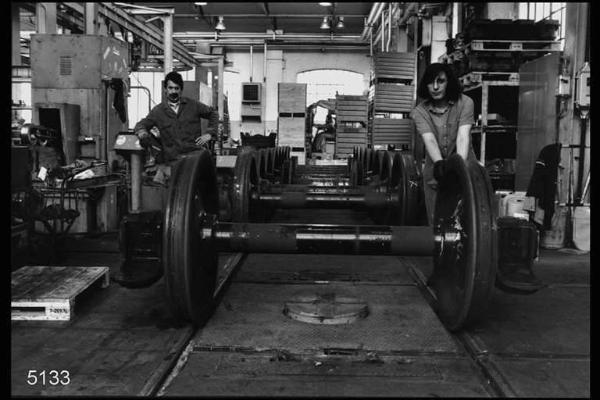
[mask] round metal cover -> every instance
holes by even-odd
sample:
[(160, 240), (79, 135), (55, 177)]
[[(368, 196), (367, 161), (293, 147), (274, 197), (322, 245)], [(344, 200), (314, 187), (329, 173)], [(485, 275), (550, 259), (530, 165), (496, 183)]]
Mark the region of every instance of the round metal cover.
[(369, 312), (367, 303), (360, 299), (344, 294), (338, 294), (334, 292), (322, 292), (318, 293), (306, 293), (300, 294), (285, 303), (283, 313), (290, 318), (299, 321), (314, 324), (324, 324), (328, 325), (349, 324), (368, 316)]

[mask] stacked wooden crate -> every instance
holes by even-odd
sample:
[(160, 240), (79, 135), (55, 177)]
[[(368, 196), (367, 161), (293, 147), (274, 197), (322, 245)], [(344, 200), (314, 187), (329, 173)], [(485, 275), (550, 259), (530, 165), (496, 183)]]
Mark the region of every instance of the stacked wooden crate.
[(367, 147), (367, 135), (368, 109), (367, 96), (336, 95), (336, 135), (335, 158), (347, 158), (349, 154), (352, 154), (354, 147)]
[(291, 149), (291, 156), (298, 156), (298, 164), (304, 164), (306, 155), (305, 138), (306, 108), (306, 91), (307, 85), (302, 83), (278, 83), (278, 146), (289, 146)]
[(369, 128), (371, 145), (384, 147), (392, 145), (399, 149), (413, 149), (414, 124), (409, 118), (409, 114), (415, 103), (414, 70), (415, 66), (414, 54), (409, 53), (377, 53), (373, 59), (373, 72), (369, 94)]

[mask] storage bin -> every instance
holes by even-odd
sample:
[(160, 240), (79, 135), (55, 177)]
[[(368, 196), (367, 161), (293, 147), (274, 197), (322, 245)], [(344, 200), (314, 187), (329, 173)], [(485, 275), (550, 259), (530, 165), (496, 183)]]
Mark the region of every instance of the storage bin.
[(531, 267), (532, 263), (538, 257), (539, 237), (538, 231), (533, 223), (514, 217), (503, 217), (497, 219), (498, 229), (498, 264), (504, 266), (523, 266)]
[(503, 204), (501, 207), (504, 207), (504, 216), (517, 217), (525, 220), (529, 220), (529, 214), (524, 208), (526, 199), (526, 192), (515, 192), (505, 196), (502, 200)]
[(573, 242), (576, 248), (583, 251), (590, 251), (590, 206), (580, 206), (575, 208), (573, 214)]
[(503, 217), (506, 215), (506, 199), (505, 201), (506, 196), (512, 194), (513, 192), (509, 190), (496, 190), (495, 193), (495, 205), (497, 209), (498, 213), (498, 215), (497, 213), (498, 218)]

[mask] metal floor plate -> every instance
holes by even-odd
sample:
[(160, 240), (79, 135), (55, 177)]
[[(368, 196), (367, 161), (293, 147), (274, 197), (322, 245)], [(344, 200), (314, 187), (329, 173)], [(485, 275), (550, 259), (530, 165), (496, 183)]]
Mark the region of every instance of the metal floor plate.
[[(547, 354), (558, 355), (574, 355), (581, 356), (590, 354), (590, 288), (550, 287), (531, 295), (514, 295), (496, 291), (488, 308), (488, 316), (467, 332), (476, 338), (483, 347), (491, 353), (512, 355), (535, 356)], [(501, 335), (496, 334), (501, 331)]]
[(306, 358), (282, 358), (272, 353), (250, 353), (209, 351), (194, 352), (189, 354), (185, 367), (164, 391), (164, 396), (242, 396), (363, 397), (488, 397), (486, 390), (478, 379), (477, 374), (469, 360), (457, 357), (385, 356), (368, 360), (348, 357)]
[(325, 286), (327, 291), (342, 291), (350, 296), (359, 297), (367, 303), (370, 311), (370, 315), (349, 325), (313, 325), (289, 319), (283, 313), (285, 301), (307, 291), (324, 290), (324, 285), (285, 285), (251, 284), (233, 282), (218, 308), (205, 327), (199, 331), (194, 339), (194, 345), (202, 347), (238, 347), (256, 349), (282, 349), (294, 353), (312, 353), (332, 348), (392, 352), (445, 353), (459, 353), (457, 346), (423, 298), (416, 287), (404, 286), (378, 286), (331, 283)]
[(501, 380), (510, 388), (504, 392), (509, 392), (512, 396), (542, 398), (553, 397), (564, 398), (569, 397), (590, 398), (590, 386), (591, 370), (590, 359), (525, 358), (525, 359), (491, 356), (488, 363), (495, 363), (494, 368), (500, 372)]

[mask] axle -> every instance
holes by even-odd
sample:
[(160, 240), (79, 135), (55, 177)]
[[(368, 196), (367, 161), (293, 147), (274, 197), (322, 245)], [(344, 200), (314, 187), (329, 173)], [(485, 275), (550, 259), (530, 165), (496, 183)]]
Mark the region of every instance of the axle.
[(397, 194), (389, 194), (376, 192), (356, 193), (317, 193), (295, 192), (269, 193), (258, 193), (254, 192), (252, 196), (253, 200), (259, 201), (262, 205), (281, 208), (347, 208), (355, 206), (363, 206), (371, 208), (381, 208), (396, 204), (400, 201)]
[(434, 236), (431, 228), (426, 226), (367, 226), (335, 225), (267, 224), (245, 223), (228, 223), (218, 222), (211, 227), (201, 226), (201, 238), (214, 240), (218, 251), (231, 252), (335, 254), (388, 255), (421, 256), (432, 256), (436, 242), (456, 243), (462, 236), (457, 232)]

